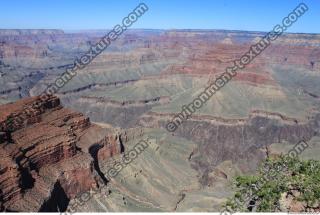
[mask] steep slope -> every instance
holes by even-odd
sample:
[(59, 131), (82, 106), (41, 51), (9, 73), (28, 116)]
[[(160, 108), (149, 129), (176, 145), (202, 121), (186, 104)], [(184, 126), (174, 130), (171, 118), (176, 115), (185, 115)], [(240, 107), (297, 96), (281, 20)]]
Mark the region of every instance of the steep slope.
[(77, 195), (101, 185), (101, 179), (95, 167), (95, 158), (90, 155), (90, 147), (96, 144), (100, 144), (102, 148), (107, 147), (111, 147), (114, 152), (110, 154), (105, 153), (103, 159), (108, 159), (118, 153), (120, 153), (120, 141), (109, 141), (113, 136), (111, 132), (90, 123), (89, 119), (81, 114), (64, 108), (60, 105), (60, 101), (57, 97), (51, 96), (45, 100), (41, 100), (39, 96), (21, 100), (18, 102), (0, 106), (0, 152), (2, 156), (0, 163), (1, 170), (0, 175), (1, 180), (0, 185), (1, 210), (12, 211), (62, 211), (66, 210), (69, 201)]

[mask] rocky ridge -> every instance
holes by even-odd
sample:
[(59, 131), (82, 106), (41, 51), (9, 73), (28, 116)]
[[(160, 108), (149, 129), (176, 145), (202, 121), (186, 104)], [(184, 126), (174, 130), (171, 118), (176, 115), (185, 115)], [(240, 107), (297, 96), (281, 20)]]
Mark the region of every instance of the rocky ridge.
[(81, 114), (62, 107), (58, 98), (50, 95), (45, 101), (41, 100), (39, 96), (21, 100), (18, 102), (0, 106), (0, 139), (1, 137), (0, 151), (2, 158), (0, 162), (0, 188), (1, 210), (10, 211), (65, 211), (69, 201), (80, 193), (94, 188), (101, 183), (100, 177), (95, 167), (95, 158), (90, 154), (90, 150), (97, 142), (103, 150), (99, 154), (99, 159), (106, 160), (117, 154), (121, 153), (120, 147), (119, 136), (115, 136), (108, 131), (92, 124), (88, 118)]

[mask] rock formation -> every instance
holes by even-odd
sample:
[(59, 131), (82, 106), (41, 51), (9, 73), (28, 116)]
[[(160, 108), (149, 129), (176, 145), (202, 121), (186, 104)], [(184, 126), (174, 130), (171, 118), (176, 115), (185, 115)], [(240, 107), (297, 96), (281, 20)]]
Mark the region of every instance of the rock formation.
[[(213, 81), (264, 36), (265, 32), (210, 30), (129, 30), (84, 68), (53, 96), (43, 99), (31, 96), (40, 94), (73, 64), (74, 60), (108, 32), (98, 31), (67, 33), (57, 30), (0, 30), (0, 105), (0, 152), (3, 158), (0, 162), (0, 198), (3, 211), (62, 211), (84, 191), (106, 183), (113, 192), (111, 196), (92, 199), (78, 211), (130, 211), (133, 206), (135, 210), (178, 211), (209, 210), (217, 209), (221, 201), (217, 196), (228, 197), (228, 187), (220, 184), (226, 182), (237, 173), (253, 172), (268, 153), (268, 147), (274, 144), (292, 146), (301, 140), (317, 142), (319, 137), (320, 77), (320, 34), (284, 34), (275, 41), (214, 95), (173, 133), (167, 132), (164, 126)], [(113, 163), (123, 158), (122, 154), (140, 140), (143, 136), (149, 136), (153, 141), (144, 154), (119, 174), (119, 178), (108, 180), (105, 174)], [(208, 205), (207, 196), (212, 199)]]
[(112, 135), (90, 123), (89, 119), (81, 114), (62, 107), (58, 98), (53, 96), (49, 96), (43, 101), (39, 96), (21, 100), (18, 102), (0, 106), (0, 117), (1, 147), (0, 152), (2, 158), (0, 162), (1, 172), (0, 171), (1, 210), (12, 211), (65, 211), (68, 201), (80, 193), (91, 189), (98, 186), (98, 175), (94, 166), (94, 159), (89, 152), (89, 148), (98, 140), (87, 138), (85, 144), (79, 144), (84, 141), (80, 138), (90, 132), (97, 138), (101, 138), (98, 142), (104, 147), (108, 149), (102, 151), (99, 156), (106, 160), (116, 154), (120, 154), (120, 145), (118, 136), (112, 141), (107, 141), (112, 139)]

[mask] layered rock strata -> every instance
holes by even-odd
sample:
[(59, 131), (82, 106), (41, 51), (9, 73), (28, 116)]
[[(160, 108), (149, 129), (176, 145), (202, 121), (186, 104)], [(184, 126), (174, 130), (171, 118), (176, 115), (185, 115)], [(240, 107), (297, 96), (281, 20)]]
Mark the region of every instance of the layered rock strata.
[[(95, 166), (95, 159), (90, 154), (90, 148), (98, 142), (107, 149), (100, 153), (103, 159), (107, 159), (121, 152), (118, 136), (114, 137), (105, 130), (95, 125), (91, 124), (89, 119), (80, 113), (64, 108), (60, 104), (60, 100), (57, 97), (51, 96), (42, 101), (39, 96), (21, 100), (17, 102), (0, 106), (0, 153), (2, 158), (0, 162), (0, 190), (1, 210), (10, 211), (65, 211), (69, 201), (82, 192), (92, 189), (99, 185), (99, 175)], [(83, 139), (88, 133), (92, 134), (86, 139), (85, 144)], [(90, 138), (94, 135), (96, 139)]]

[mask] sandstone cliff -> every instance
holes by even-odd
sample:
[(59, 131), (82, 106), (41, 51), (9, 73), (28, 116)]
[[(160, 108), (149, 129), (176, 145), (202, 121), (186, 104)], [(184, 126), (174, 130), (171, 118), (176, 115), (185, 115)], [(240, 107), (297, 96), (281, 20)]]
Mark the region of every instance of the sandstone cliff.
[(50, 96), (43, 101), (38, 97), (34, 97), (18, 101), (18, 102), (0, 106), (0, 153), (2, 158), (0, 162), (0, 190), (1, 210), (12, 211), (64, 211), (67, 207), (69, 200), (81, 193), (99, 185), (99, 176), (95, 166), (95, 158), (90, 155), (90, 148), (98, 142), (104, 148), (98, 156), (107, 159), (121, 152), (120, 145), (118, 136), (113, 137), (108, 131), (90, 123), (89, 119), (81, 114), (62, 107), (58, 98), (53, 96)]

